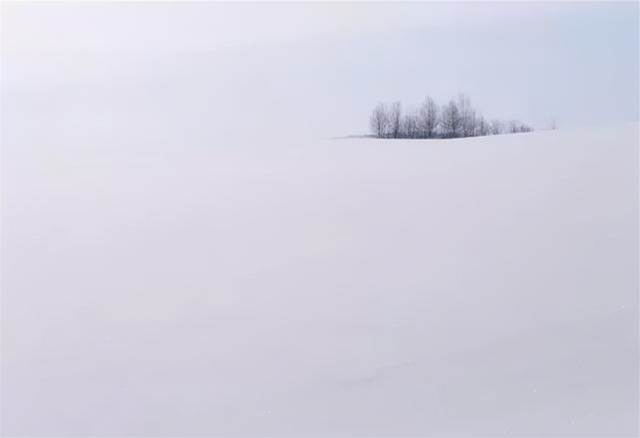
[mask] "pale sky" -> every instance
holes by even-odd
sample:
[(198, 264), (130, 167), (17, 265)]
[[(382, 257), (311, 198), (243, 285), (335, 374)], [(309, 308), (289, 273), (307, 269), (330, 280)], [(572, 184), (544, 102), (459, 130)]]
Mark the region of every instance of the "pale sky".
[[(522, 23), (543, 22), (552, 19), (569, 19), (579, 17), (576, 12), (593, 12), (593, 6), (570, 4), (462, 2), (456, 3), (283, 3), (252, 3), (162, 2), (153, 4), (142, 2), (123, 3), (113, 2), (79, 3), (70, 4), (52, 2), (26, 5), (11, 2), (4, 6), (4, 50), (16, 51), (79, 50), (145, 51), (208, 50), (230, 47), (260, 46), (298, 41), (321, 40), (342, 40), (350, 37), (412, 30), (456, 32), (469, 30), (484, 31), (498, 26), (506, 28), (515, 21)], [(633, 13), (633, 5), (626, 5), (627, 13)], [(617, 8), (606, 7), (611, 11)]]
[(107, 84), (117, 89), (118, 80), (137, 80), (147, 84), (162, 80), (171, 87), (185, 82), (236, 109), (281, 100), (290, 112), (306, 104), (318, 131), (331, 135), (366, 132), (369, 109), (378, 101), (402, 100), (406, 108), (419, 103), (429, 93), (442, 103), (459, 92), (469, 94), (475, 106), (489, 118), (517, 118), (543, 129), (555, 117), (560, 126), (577, 126), (638, 120), (638, 3), (372, 3), (239, 3), (35, 3), (2, 5), (3, 92), (10, 92), (18, 87), (46, 87), (49, 82)]

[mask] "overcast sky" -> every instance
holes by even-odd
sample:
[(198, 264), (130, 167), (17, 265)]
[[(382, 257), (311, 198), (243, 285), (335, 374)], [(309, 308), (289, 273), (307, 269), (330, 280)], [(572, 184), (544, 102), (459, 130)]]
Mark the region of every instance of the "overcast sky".
[(611, 123), (638, 120), (638, 3), (624, 3), (346, 3), (276, 4), (176, 3), (35, 3), (2, 5), (3, 94), (7, 98), (21, 90), (34, 90), (45, 95), (56, 94), (62, 100), (73, 100), (75, 85), (82, 84), (86, 95), (129, 93), (133, 87), (148, 92), (138, 98), (142, 106), (157, 89), (174, 98), (163, 102), (167, 106), (181, 105), (180, 117), (211, 116), (211, 101), (218, 109), (216, 120), (228, 127), (241, 113), (248, 118), (260, 113), (295, 114), (296, 121), (317, 134), (327, 136), (366, 132), (369, 110), (379, 101), (402, 100), (406, 109), (420, 102), (427, 93), (441, 102), (463, 91), (487, 117), (517, 118), (543, 129), (555, 117), (561, 127)]

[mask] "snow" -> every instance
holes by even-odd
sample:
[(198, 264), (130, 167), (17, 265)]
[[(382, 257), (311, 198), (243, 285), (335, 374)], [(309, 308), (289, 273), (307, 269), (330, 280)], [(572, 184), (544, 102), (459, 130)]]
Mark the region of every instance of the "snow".
[(175, 143), (118, 144), (112, 147), (85, 141), (85, 129), (68, 130), (51, 137), (29, 130), (16, 111), (5, 114), (3, 135), (2, 200), (2, 424), (4, 436), (610, 436), (638, 434), (638, 124), (454, 140), (315, 139), (297, 135), (231, 139), (197, 146)]

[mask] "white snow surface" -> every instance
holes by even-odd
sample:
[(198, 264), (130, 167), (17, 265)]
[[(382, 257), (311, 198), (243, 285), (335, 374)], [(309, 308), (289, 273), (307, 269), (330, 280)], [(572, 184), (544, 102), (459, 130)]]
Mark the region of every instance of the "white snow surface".
[(5, 436), (347, 437), (354, 436), (625, 436), (638, 434), (638, 124), (454, 140), (316, 139), (294, 134), (180, 141), (147, 131), (126, 139), (110, 128), (108, 112), (90, 128), (101, 132), (94, 142), (86, 125), (59, 122), (55, 137), (31, 127), (46, 120), (29, 119), (15, 107), (4, 116), (2, 163), (2, 431)]

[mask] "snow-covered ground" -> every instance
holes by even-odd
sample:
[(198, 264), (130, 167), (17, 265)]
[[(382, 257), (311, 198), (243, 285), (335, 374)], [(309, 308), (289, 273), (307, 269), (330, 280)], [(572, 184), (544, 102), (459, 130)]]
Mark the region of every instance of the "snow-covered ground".
[(148, 140), (145, 148), (107, 134), (110, 121), (93, 115), (106, 146), (88, 141), (86, 126), (57, 124), (56, 136), (28, 129), (29, 121), (14, 105), (3, 134), (2, 193), (2, 424), (4, 436), (587, 436), (633, 435), (638, 433), (638, 124), (444, 141), (399, 141), (366, 139), (312, 140), (294, 135), (193, 145)]

